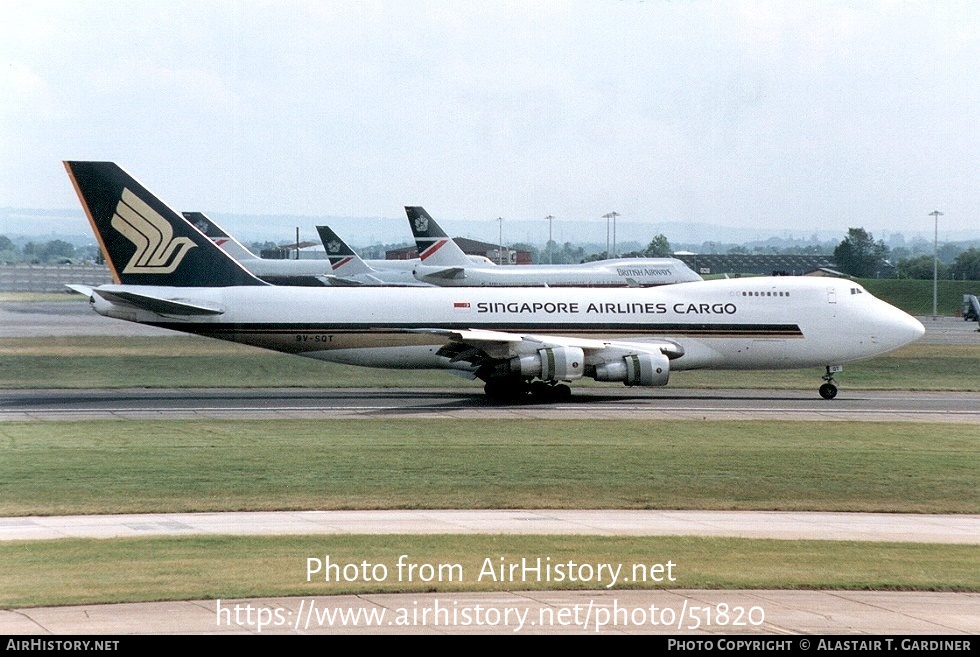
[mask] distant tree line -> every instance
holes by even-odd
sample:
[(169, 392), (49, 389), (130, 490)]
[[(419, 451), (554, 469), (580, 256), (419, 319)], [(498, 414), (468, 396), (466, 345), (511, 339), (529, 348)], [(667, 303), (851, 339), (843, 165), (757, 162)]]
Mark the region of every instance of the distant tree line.
[[(952, 265), (939, 261), (936, 266), (936, 274), (939, 279), (948, 280), (980, 280), (980, 249), (972, 247), (956, 255)], [(934, 257), (924, 255), (911, 258), (903, 259), (898, 261), (898, 277), (908, 279), (932, 279), (934, 274)]]
[[(868, 278), (881, 276), (884, 271), (889, 276), (910, 279), (933, 279), (933, 255), (920, 254), (924, 244), (915, 244), (917, 255), (910, 255), (913, 251), (903, 246), (892, 251), (883, 241), (874, 239), (873, 235), (862, 228), (850, 228), (846, 237), (838, 245), (816, 243), (787, 245), (783, 244), (727, 245), (711, 242), (704, 243), (695, 251), (701, 253), (744, 255), (831, 255), (840, 271), (851, 276)], [(980, 280), (980, 248), (947, 243), (937, 250), (937, 274), (939, 279)], [(668, 257), (675, 253), (666, 235), (657, 234), (644, 249), (636, 249), (622, 253), (621, 257)], [(593, 261), (611, 257), (605, 251), (588, 255), (581, 261)]]
[[(945, 258), (940, 258), (938, 251), (936, 255), (920, 255), (912, 257), (896, 258), (891, 264), (895, 267), (897, 277), (907, 279), (931, 279), (935, 276), (944, 280), (980, 280), (980, 251), (975, 246), (958, 252), (949, 263), (948, 251)], [(888, 260), (891, 255), (889, 247), (881, 241), (874, 240), (873, 235), (862, 228), (850, 228), (847, 236), (834, 250), (834, 259), (842, 272), (857, 277), (873, 277), (880, 269), (881, 263)]]
[(88, 253), (83, 256), (75, 245), (62, 240), (53, 240), (46, 242), (28, 242), (20, 248), (4, 235), (0, 235), (0, 263), (7, 264), (55, 264), (75, 261), (77, 259), (94, 259), (94, 254)]

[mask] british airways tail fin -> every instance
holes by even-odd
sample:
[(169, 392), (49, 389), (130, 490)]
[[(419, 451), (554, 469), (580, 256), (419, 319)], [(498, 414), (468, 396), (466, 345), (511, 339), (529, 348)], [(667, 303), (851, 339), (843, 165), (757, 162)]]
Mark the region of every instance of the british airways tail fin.
[(317, 230), (326, 252), (333, 273), (339, 276), (344, 276), (375, 273), (373, 269), (359, 257), (353, 249), (328, 226), (316, 226)]
[(182, 212), (183, 216), (191, 223), (237, 261), (258, 259), (259, 257), (215, 223), (209, 216), (201, 212)]
[(122, 284), (185, 287), (223, 287), (239, 285), (267, 285), (251, 274), (200, 231), (155, 196), (116, 164), (111, 162), (66, 161), (64, 165), (97, 237), (115, 281)]
[(440, 266), (472, 266), (473, 262), (459, 246), (451, 239), (422, 207), (406, 205), (405, 209), (416, 243), (421, 262), (427, 265)]

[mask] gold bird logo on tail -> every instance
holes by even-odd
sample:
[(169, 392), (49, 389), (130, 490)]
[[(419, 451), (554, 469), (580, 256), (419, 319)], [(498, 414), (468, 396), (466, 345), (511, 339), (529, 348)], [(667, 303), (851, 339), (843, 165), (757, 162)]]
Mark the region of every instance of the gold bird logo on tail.
[(128, 189), (124, 189), (110, 224), (136, 246), (136, 251), (124, 268), (123, 273), (154, 274), (168, 274), (174, 272), (190, 249), (196, 246), (189, 237), (174, 237), (172, 225)]

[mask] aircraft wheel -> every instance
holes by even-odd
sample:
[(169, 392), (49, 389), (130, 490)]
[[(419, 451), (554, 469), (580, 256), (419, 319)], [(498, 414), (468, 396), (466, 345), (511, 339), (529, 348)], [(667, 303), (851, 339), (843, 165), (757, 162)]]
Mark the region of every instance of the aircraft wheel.
[(504, 378), (495, 378), (487, 381), (484, 387), (485, 393), (489, 398), (495, 401), (515, 401), (519, 400), (528, 393), (528, 387), (525, 381), (520, 379)]
[(529, 386), (529, 393), (535, 401), (545, 402), (560, 401), (564, 401), (570, 398), (571, 394), (571, 390), (569, 386), (564, 384), (555, 384), (542, 381), (534, 381)]
[(537, 401), (546, 401), (550, 400), (552, 396), (551, 391), (551, 387), (543, 381), (534, 381), (529, 386), (529, 394)]
[(825, 383), (820, 386), (819, 391), (820, 396), (825, 399), (829, 400), (835, 398), (837, 394), (838, 390), (836, 386), (830, 383)]

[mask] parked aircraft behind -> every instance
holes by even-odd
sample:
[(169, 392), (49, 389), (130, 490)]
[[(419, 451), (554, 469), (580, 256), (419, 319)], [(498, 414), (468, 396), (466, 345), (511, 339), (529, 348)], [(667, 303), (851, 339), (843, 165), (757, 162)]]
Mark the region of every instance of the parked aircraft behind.
[(478, 287), (489, 286), (510, 286), (641, 287), (699, 281), (703, 279), (681, 261), (674, 258), (632, 258), (610, 259), (578, 264), (562, 265), (481, 266), (466, 262), (466, 255), (421, 206), (406, 206), (405, 210), (415, 238), (421, 262), (413, 271), (417, 279), (440, 286)]
[(392, 269), (372, 268), (362, 259), (328, 226), (316, 226), (317, 230), (325, 249), (333, 274), (330, 280), (332, 285), (404, 286), (429, 286), (429, 284), (417, 280), (409, 269)]
[(331, 278), (333, 274), (329, 261), (325, 259), (283, 259), (261, 258), (228, 233), (203, 212), (183, 212), (183, 217), (192, 224), (251, 273), (262, 280), (275, 285), (302, 286), (328, 286), (333, 284)]
[(769, 277), (717, 280), (643, 288), (402, 288), (395, 294), (381, 287), (277, 287), (259, 280), (114, 163), (70, 161), (65, 165), (117, 283), (92, 287), (72, 285), (71, 289), (87, 295), (95, 311), (106, 316), (333, 362), (381, 368), (446, 369), (482, 379), (489, 397), (559, 399), (571, 394), (567, 383), (584, 377), (636, 386), (666, 386), (671, 372), (694, 369), (738, 370), (826, 367), (820, 394), (827, 399), (838, 394), (832, 376), (845, 363), (884, 354), (923, 336), (923, 324), (848, 280), (799, 277)]
[[(183, 216), (233, 258), (243, 264), (246, 269), (263, 280), (277, 285), (321, 286), (330, 285), (341, 286), (369, 284), (374, 285), (429, 285), (413, 277), (412, 271), (420, 259), (397, 260), (359, 259), (360, 263), (339, 270), (334, 266), (336, 262), (325, 259), (281, 259), (261, 258), (228, 233), (203, 212), (184, 212)], [(376, 276), (373, 283), (366, 277), (349, 278), (355, 267), (360, 274), (383, 271), (400, 272)], [(486, 264), (489, 260), (480, 256), (467, 256), (472, 263)], [(353, 251), (344, 243), (345, 247), (356, 257)]]

